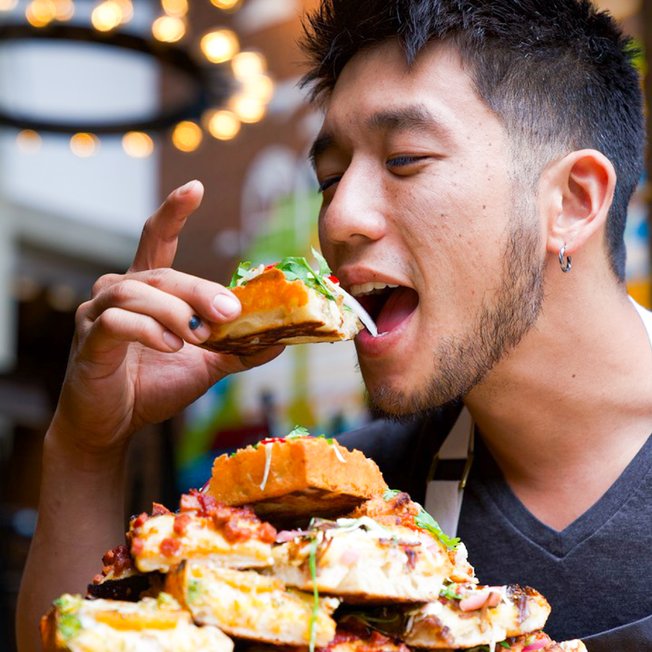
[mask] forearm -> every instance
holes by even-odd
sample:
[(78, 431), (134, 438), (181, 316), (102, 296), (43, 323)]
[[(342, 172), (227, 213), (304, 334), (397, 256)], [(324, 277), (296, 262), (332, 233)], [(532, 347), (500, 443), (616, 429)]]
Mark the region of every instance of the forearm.
[(17, 635), (19, 652), (31, 652), (40, 649), (38, 621), (54, 598), (65, 592), (84, 594), (88, 583), (101, 568), (101, 557), (106, 550), (123, 542), (125, 529), (124, 514), (124, 450), (111, 454), (99, 455), (67, 450), (52, 427), (46, 436), (44, 447), (43, 466), (37, 528), (31, 545), (20, 588), (17, 613)]

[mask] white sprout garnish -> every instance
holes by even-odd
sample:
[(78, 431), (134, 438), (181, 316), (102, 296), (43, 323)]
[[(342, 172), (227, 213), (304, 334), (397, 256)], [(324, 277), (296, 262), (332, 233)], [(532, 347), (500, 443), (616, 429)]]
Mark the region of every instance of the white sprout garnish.
[(357, 316), (372, 336), (377, 337), (378, 335), (378, 330), (372, 318), (359, 302), (350, 294), (339, 285), (331, 282), (330, 286), (342, 297), (344, 305), (353, 311)]

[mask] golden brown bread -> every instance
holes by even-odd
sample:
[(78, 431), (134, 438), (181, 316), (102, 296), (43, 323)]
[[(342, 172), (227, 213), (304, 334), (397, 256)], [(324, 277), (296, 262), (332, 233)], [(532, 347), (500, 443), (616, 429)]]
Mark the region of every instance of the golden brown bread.
[(358, 450), (349, 451), (334, 440), (321, 437), (302, 436), (294, 438), (264, 440), (260, 444), (239, 450), (233, 455), (222, 455), (214, 461), (208, 492), (217, 500), (228, 505), (241, 505), (250, 504), (258, 515), (274, 523), (300, 522), (310, 517), (340, 515), (346, 513), (364, 501), (387, 491), (387, 486), (377, 465)]
[(331, 342), (352, 339), (362, 326), (353, 312), (344, 308), (341, 296), (331, 299), (309, 287), (301, 280), (288, 281), (282, 271), (277, 268), (270, 268), (246, 283), (231, 289), (241, 302), (242, 312), (236, 320), (222, 324), (213, 324), (210, 338), (202, 346), (214, 351), (241, 354), (248, 354), (273, 344), (294, 344), (316, 342)]

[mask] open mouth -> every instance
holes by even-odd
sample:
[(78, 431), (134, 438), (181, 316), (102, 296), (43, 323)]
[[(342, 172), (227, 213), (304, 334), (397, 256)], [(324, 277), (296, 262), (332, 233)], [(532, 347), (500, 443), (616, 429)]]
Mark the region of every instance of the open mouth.
[(379, 334), (387, 333), (393, 331), (409, 317), (417, 308), (419, 301), (418, 293), (412, 288), (381, 283), (368, 283), (352, 286), (349, 291), (367, 311), (376, 324)]

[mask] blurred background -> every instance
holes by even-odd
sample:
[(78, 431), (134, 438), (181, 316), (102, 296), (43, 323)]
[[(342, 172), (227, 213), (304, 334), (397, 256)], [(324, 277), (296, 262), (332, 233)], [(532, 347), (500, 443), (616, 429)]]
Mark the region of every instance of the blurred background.
[[(36, 519), (42, 440), (58, 396), (72, 335), (75, 308), (88, 297), (93, 281), (103, 273), (124, 271), (131, 261), (143, 222), (169, 191), (195, 177), (207, 188), (203, 204), (185, 228), (175, 267), (226, 284), (237, 260), (274, 261), (286, 255), (305, 255), (317, 241), (315, 222), (320, 198), (305, 154), (320, 125), (320, 114), (307, 104), (297, 82), (302, 73), (301, 56), (295, 42), (300, 33), (300, 16), (315, 0), (0, 0), (0, 650), (14, 650), (13, 613), (22, 568)], [(204, 484), (214, 455), (270, 435), (283, 435), (296, 424), (333, 436), (368, 419), (353, 347), (349, 344), (289, 347), (281, 357), (266, 366), (219, 383), (177, 419), (138, 433), (133, 446), (127, 512), (146, 510), (154, 499), (173, 507), (180, 491)], [(638, 301), (650, 307), (650, 187), (645, 177), (631, 205), (627, 235), (629, 288)], [(597, 3), (612, 12), (641, 46), (638, 61), (650, 99), (645, 51), (652, 52), (652, 0), (603, 0)]]

